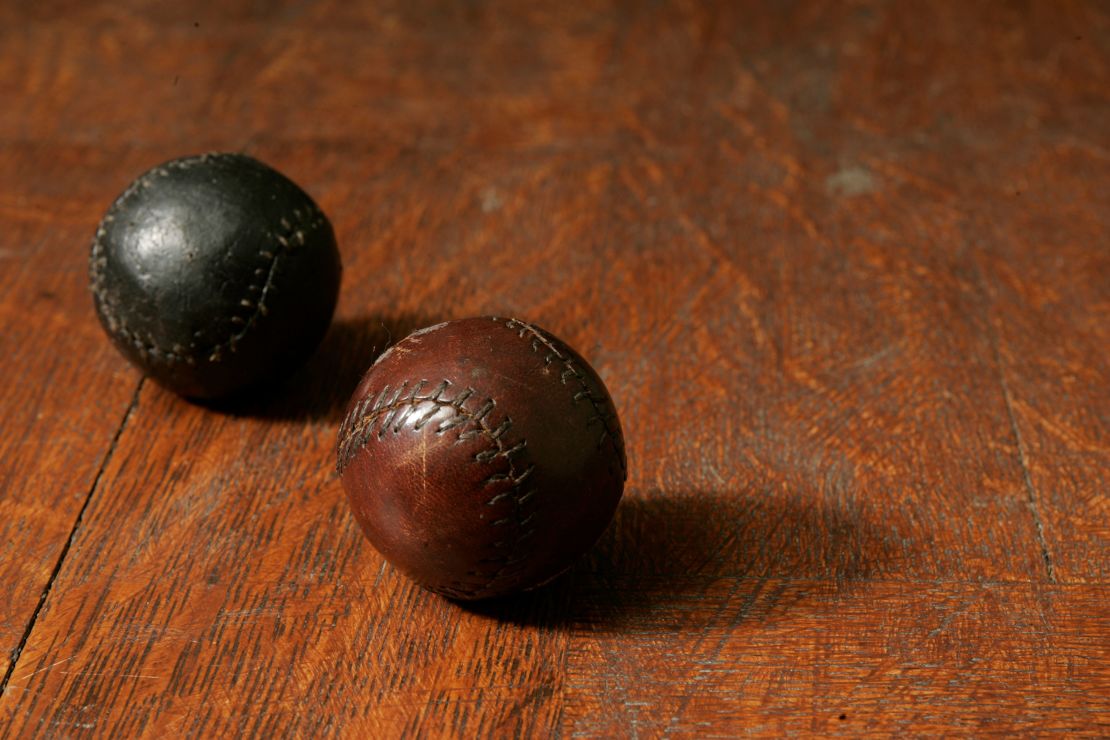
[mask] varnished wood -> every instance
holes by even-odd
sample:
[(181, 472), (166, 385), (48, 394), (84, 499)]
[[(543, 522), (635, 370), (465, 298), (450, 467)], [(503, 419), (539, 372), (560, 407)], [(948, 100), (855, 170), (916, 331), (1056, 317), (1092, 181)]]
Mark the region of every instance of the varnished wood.
[[(664, 736), (1110, 732), (1110, 610), (1108, 606), (1110, 347), (1110, 16), (1100, 4), (596, 4), (360, 4), (313, 2), (260, 11), (254, 3), (151, 8), (127, 4), (0, 8), (0, 87), (14, 103), (0, 110), (0, 376), (5, 380), (0, 465), (0, 647), (17, 657), (0, 697), (0, 728), (14, 736), (391, 735)], [(358, 533), (331, 467), (340, 412), (363, 369), (387, 343), (424, 324), (481, 313), (522, 316), (551, 329), (579, 349), (601, 373), (621, 413), (630, 461), (626, 499), (600, 544), (566, 577), (532, 596), (463, 607), (417, 589), (386, 565)], [(284, 171), (313, 195), (334, 222), (346, 268), (338, 316), (321, 349), (279, 394), (217, 407), (192, 405), (137, 377), (101, 337), (84, 284), (87, 243), (99, 214), (131, 177), (159, 161), (204, 149), (242, 149)]]
[[(79, 187), (68, 193), (59, 188), (77, 163), (96, 162), (97, 157), (62, 149), (0, 147), (0, 316), (4, 319), (0, 340), (0, 417), (4, 434), (0, 435), (0, 601), (0, 678), (6, 675), (22, 644), (30, 616), (37, 610), (126, 413), (138, 380), (120, 366), (96, 325), (88, 321), (89, 301), (84, 263), (70, 256), (83, 252), (91, 238), (87, 225), (96, 208), (84, 205)], [(85, 187), (104, 185), (103, 177)]]

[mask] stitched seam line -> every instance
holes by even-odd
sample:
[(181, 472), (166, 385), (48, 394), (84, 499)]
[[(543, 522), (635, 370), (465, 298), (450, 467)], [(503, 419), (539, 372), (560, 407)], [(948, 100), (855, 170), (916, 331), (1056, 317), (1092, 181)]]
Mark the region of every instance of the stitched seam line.
[[(476, 411), (467, 410), (465, 403), (476, 392), (468, 386), (451, 400), (442, 397), (452, 383), (444, 379), (431, 393), (421, 394), (427, 387), (427, 381), (422, 380), (411, 384), (407, 380), (395, 389), (387, 386), (373, 397), (367, 396), (348, 414), (340, 428), (336, 470), (341, 474), (359, 451), (376, 438), (384, 439), (387, 434), (398, 434), (413, 415), (418, 414), (412, 429), (417, 432), (443, 408), (453, 409), (454, 417), (438, 423), (437, 434), (458, 428), (458, 442), (482, 435), (491, 443), (472, 457), (477, 464), (488, 464), (502, 457), (507, 460), (508, 471), (491, 474), (482, 486), (497, 486), (500, 490), (486, 501), (487, 506), (496, 506), (505, 501), (513, 504), (512, 514), (490, 521), (491, 526), (506, 528), (504, 536), (492, 543), (496, 553), (478, 561), (489, 570), (469, 570), (466, 575), (483, 579), (477, 584), (456, 580), (449, 586), (437, 585), (437, 590), (450, 596), (474, 597), (491, 588), (499, 581), (511, 575), (519, 564), (527, 559), (520, 552), (520, 545), (534, 534), (536, 489), (526, 485), (535, 467), (515, 459), (527, 450), (527, 440), (521, 440), (510, 447), (506, 446), (505, 435), (513, 425), (508, 417), (496, 427), (491, 427), (486, 419), (497, 403), (490, 398)], [(428, 410), (420, 411), (420, 406), (431, 405)]]
[(574, 404), (583, 399), (587, 400), (596, 414), (588, 420), (588, 424), (598, 420), (602, 426), (602, 435), (598, 445), (608, 440), (615, 450), (623, 478), (627, 475), (626, 462), (623, 444), (615, 433), (612, 424), (615, 417), (615, 412), (609, 403), (597, 396), (573, 359), (565, 355), (533, 326), (516, 319), (506, 319), (505, 326), (517, 332), (518, 336), (523, 339), (531, 336), (531, 348), (538, 354), (543, 348), (547, 350), (544, 360), (546, 366), (557, 360), (564, 366), (559, 379), (566, 386), (570, 377), (576, 380), (580, 389), (573, 397)]
[(170, 349), (161, 347), (149, 337), (145, 339), (126, 325), (106, 297), (103, 272), (107, 265), (104, 243), (107, 233), (104, 224), (112, 222), (120, 208), (157, 178), (168, 176), (172, 170), (186, 170), (220, 155), (203, 154), (170, 162), (149, 171), (136, 180), (116, 200), (98, 226), (93, 242), (90, 269), (91, 286), (100, 309), (112, 331), (134, 346), (141, 354), (169, 363), (183, 363), (195, 366), (199, 358), (214, 362), (221, 361), (224, 350), (235, 351), (237, 345), (268, 311), (265, 302), (273, 287), (273, 281), (279, 259), (306, 243), (306, 235), (325, 225), (325, 216), (311, 200), (305, 209), (292, 209), (292, 220), (281, 217), (281, 231), (271, 235), (276, 245), (258, 251), (263, 263), (253, 271), (255, 278), (265, 278), (261, 286), (254, 282), (248, 285), (246, 295), (238, 302), (241, 307), (251, 309), (249, 314), (232, 316), (229, 320), (232, 325), (242, 327), (230, 334), (229, 338), (206, 349), (194, 350), (175, 343)]

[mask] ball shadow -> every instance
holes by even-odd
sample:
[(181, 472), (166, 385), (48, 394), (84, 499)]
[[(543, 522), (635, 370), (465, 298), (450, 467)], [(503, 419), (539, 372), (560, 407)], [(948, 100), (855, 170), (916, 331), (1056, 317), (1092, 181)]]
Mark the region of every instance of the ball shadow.
[[(594, 548), (573, 568), (554, 582), (535, 591), (496, 600), (460, 604), (470, 612), (518, 624), (571, 630), (618, 631), (648, 624), (664, 623), (677, 630), (700, 629), (711, 614), (738, 609), (744, 593), (758, 594), (769, 581), (815, 581), (821, 590), (836, 594), (885, 569), (895, 552), (893, 533), (849, 510), (827, 504), (812, 496), (713, 492), (668, 493), (656, 491), (626, 496), (608, 530)], [(774, 608), (782, 610), (805, 589), (778, 588)]]
[(304, 365), (288, 377), (269, 387), (224, 401), (204, 403), (211, 410), (236, 416), (248, 416), (278, 421), (315, 421), (340, 422), (348, 400), (365, 372), (384, 350), (415, 330), (443, 320), (415, 314), (383, 314), (334, 320), (319, 347)]

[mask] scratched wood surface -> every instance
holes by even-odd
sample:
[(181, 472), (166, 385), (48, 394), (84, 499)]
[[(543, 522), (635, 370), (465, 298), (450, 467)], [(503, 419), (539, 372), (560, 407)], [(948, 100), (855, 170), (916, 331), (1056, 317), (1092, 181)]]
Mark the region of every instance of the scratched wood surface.
[[(1110, 734), (1110, 8), (1101, 3), (569, 3), (325, 2), (162, 4), (57, 2), (0, 4), (0, 380), (0, 736), (429, 736), (540, 735), (625, 737), (817, 734)], [(625, 500), (601, 542), (565, 577), (533, 595), (465, 608), (415, 588), (384, 563), (357, 531), (331, 466), (340, 410), (359, 375), (389, 342), (422, 325), (485, 312), (529, 318), (566, 339), (590, 359), (610, 387), (626, 429), (630, 468)], [(333, 219), (346, 269), (337, 317), (319, 352), (276, 394), (213, 407), (190, 404), (140, 378), (103, 339), (86, 290), (87, 247), (99, 215), (134, 175), (168, 158), (208, 150), (246, 150), (302, 183)]]

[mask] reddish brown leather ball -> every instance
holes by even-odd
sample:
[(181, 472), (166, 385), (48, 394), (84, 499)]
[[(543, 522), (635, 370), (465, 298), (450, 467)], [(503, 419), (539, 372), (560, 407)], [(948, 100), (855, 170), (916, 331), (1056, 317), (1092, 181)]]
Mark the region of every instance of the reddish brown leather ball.
[(369, 541), (395, 566), (425, 587), (454, 599), (483, 599), (539, 586), (563, 572), (598, 539), (610, 521), (622, 495), (626, 469), (623, 434), (610, 396), (597, 374), (579, 354), (543, 329), (512, 319), (482, 317), (449, 322), (415, 332), (382, 355), (366, 374), (353, 396), (338, 436), (337, 466), (353, 512)]

